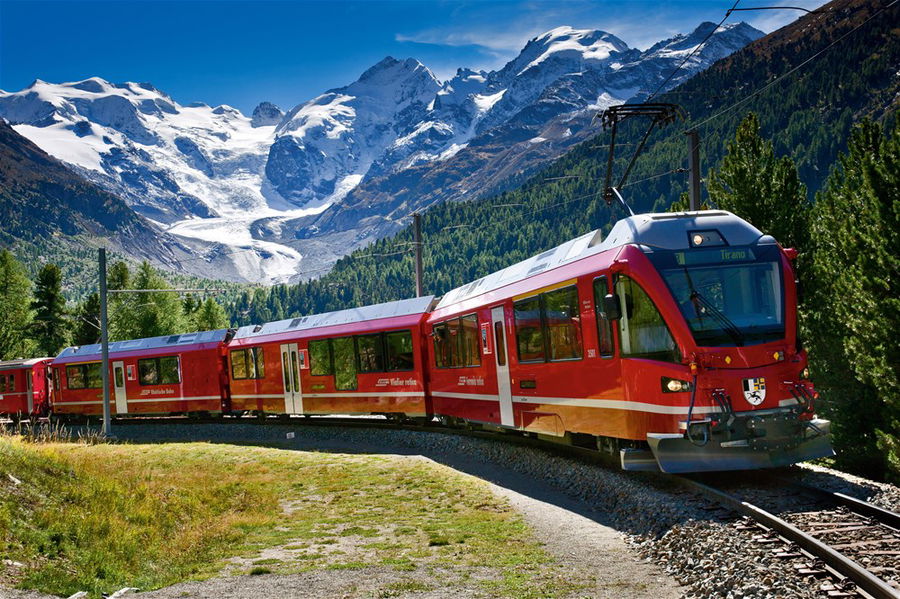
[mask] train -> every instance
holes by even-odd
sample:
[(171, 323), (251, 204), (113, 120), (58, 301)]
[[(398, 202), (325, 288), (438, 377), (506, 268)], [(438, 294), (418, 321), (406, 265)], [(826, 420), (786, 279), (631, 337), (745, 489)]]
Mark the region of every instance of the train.
[[(815, 415), (816, 392), (797, 328), (798, 287), (792, 262), (798, 254), (728, 211), (707, 211), (635, 215), (619, 220), (606, 236), (596, 230), (438, 296), (426, 296), (236, 328), (115, 342), (109, 345), (110, 406), (113, 417), (183, 414), (222, 415), (380, 415), (392, 420), (413, 420), (451, 427), (465, 426), (528, 435), (596, 449), (627, 470), (656, 470), (672, 473), (772, 468), (832, 455), (829, 422)], [(100, 344), (67, 348), (54, 358), (0, 363), (0, 411), (72, 417), (95, 416), (103, 412)]]

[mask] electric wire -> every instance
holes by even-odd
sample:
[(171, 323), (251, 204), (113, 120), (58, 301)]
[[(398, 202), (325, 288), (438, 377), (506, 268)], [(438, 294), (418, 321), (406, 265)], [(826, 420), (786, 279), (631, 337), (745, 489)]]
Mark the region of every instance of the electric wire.
[(729, 106), (719, 111), (694, 125), (694, 128), (699, 128), (718, 118), (740, 106), (767, 90), (785, 78), (796, 72), (860, 29), (877, 16), (894, 6), (899, 0), (892, 0), (890, 3), (880, 8), (861, 23), (832, 42), (805, 60), (788, 71), (780, 75), (761, 88)]
[(645, 102), (650, 102), (674, 76), (709, 40), (712, 36), (724, 23), (736, 8), (740, 0), (736, 0), (732, 8), (727, 11), (721, 20), (707, 35), (700, 44), (697, 45), (666, 78), (647, 99)]

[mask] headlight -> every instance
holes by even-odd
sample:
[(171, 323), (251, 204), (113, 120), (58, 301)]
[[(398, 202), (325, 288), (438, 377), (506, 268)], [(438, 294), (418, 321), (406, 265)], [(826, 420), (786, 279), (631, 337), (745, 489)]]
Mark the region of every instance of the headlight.
[(810, 371), (808, 367), (806, 367), (801, 371), (799, 376), (801, 380), (809, 380), (810, 378)]
[(662, 377), (661, 382), (662, 392), (667, 393), (686, 392), (691, 390), (691, 386), (690, 382), (666, 377)]

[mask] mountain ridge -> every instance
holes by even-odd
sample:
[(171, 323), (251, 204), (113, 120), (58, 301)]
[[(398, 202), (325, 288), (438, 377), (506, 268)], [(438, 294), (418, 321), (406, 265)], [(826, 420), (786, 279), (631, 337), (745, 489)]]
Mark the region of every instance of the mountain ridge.
[[(182, 106), (150, 83), (112, 83), (96, 77), (77, 82), (52, 84), (38, 80), (21, 92), (0, 92), (0, 115), (11, 121), (14, 128), (94, 183), (122, 197), (136, 211), (179, 239), (191, 239), (204, 248), (223, 246), (241, 249), (235, 254), (220, 251), (223, 275), (235, 280), (289, 281), (303, 278), (307, 272), (322, 272), (341, 255), (398, 229), (398, 220), (410, 211), (443, 201), (472, 198), (506, 188), (584, 138), (590, 112), (629, 98), (660, 82), (680, 58), (673, 52), (664, 56), (659, 51), (697, 35), (697, 31), (660, 42), (651, 65), (644, 54), (607, 32), (562, 26), (529, 40), (520, 54), (500, 70), (488, 72), (461, 68), (449, 81), (441, 82), (417, 59), (387, 57), (364, 71), (355, 81), (284, 110), (262, 101), (249, 118), (227, 104), (214, 107), (198, 102)], [(711, 44), (669, 84), (674, 85), (761, 33), (744, 24), (723, 27), (712, 37), (722, 44)]]

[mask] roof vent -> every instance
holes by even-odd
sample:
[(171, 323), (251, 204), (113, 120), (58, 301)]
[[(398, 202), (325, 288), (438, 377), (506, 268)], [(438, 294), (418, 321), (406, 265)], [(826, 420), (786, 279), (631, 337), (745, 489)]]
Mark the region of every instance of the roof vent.
[(256, 333), (262, 330), (263, 326), (261, 325), (256, 325), (252, 330), (253, 333)]
[(547, 263), (543, 263), (537, 265), (533, 267), (528, 271), (526, 276), (530, 276), (531, 275), (539, 272), (547, 268), (548, 264)]
[(537, 256), (538, 257), (534, 260), (537, 262), (547, 259), (553, 255), (556, 251), (557, 247), (552, 249), (547, 251)]
[(173, 344), (178, 342), (180, 336), (178, 335), (173, 335), (167, 338), (166, 343), (168, 344)]

